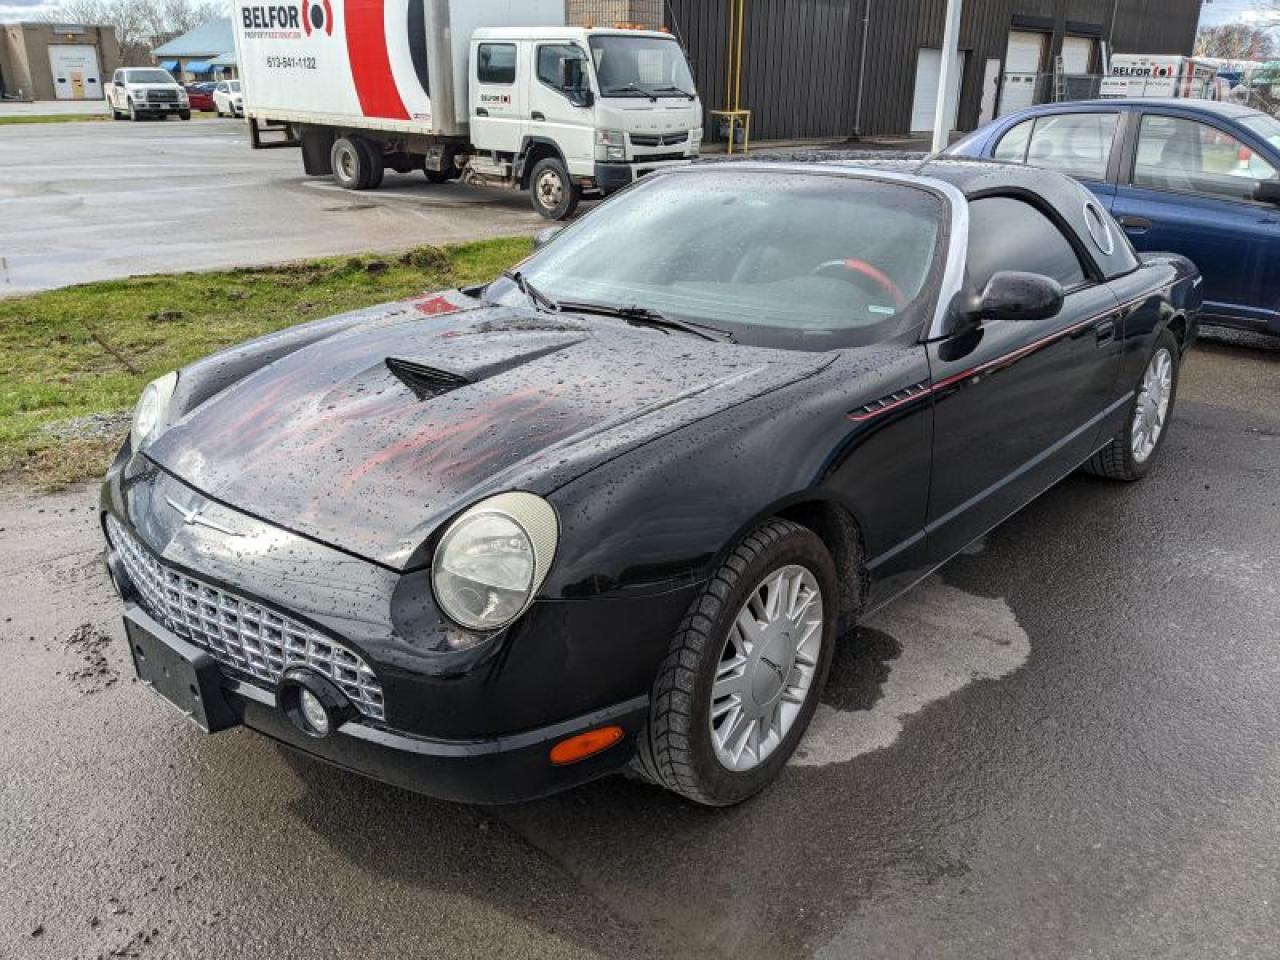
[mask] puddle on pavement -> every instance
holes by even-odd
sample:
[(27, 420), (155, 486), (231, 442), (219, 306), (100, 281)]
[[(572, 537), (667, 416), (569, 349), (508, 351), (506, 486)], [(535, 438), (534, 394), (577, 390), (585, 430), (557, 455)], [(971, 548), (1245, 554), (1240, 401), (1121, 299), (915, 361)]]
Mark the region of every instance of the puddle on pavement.
[(817, 766), (847, 762), (867, 752), (890, 746), (901, 734), (905, 720), (931, 703), (943, 699), (975, 681), (1003, 677), (1020, 668), (1030, 655), (1030, 641), (1003, 599), (978, 596), (947, 585), (936, 575), (862, 625), (855, 636), (844, 638), (836, 652), (828, 684), (805, 739), (791, 761), (794, 765)]

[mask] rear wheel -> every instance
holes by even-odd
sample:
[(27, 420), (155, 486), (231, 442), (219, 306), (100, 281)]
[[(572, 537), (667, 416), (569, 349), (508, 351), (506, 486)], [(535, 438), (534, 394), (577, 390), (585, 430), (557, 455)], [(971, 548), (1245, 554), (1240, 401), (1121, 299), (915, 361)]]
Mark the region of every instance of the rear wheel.
[(1166, 329), (1160, 335), (1139, 381), (1125, 427), (1101, 450), (1084, 467), (1090, 473), (1116, 480), (1135, 481), (1147, 474), (1164, 444), (1176, 397), (1180, 360), (1180, 351), (1176, 338)]
[(573, 182), (564, 164), (558, 158), (550, 157), (537, 162), (529, 179), (532, 205), (539, 214), (548, 220), (562, 220), (574, 215), (581, 197), (580, 189)]
[(336, 181), (343, 187), (350, 190), (361, 190), (370, 188), (372, 176), (370, 155), (361, 146), (362, 141), (358, 138), (341, 137), (334, 140), (331, 150), (331, 160), (333, 175)]
[(363, 189), (377, 189), (383, 181), (385, 173), (385, 164), (382, 150), (380, 146), (364, 138), (355, 138), (356, 145), (363, 153), (366, 162), (367, 178)]
[(736, 804), (760, 791), (777, 776), (801, 740), (811, 720), (831, 662), (838, 612), (838, 582), (831, 554), (811, 530), (777, 518), (762, 525), (738, 544), (691, 606), (670, 647), (654, 686), (647, 730), (641, 735), (636, 763), (644, 777), (699, 803), (717, 806)]

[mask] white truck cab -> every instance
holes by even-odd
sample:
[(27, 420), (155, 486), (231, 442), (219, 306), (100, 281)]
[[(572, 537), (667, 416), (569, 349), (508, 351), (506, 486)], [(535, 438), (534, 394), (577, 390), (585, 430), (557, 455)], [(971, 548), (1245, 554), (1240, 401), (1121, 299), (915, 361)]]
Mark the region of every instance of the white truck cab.
[(570, 217), (582, 196), (600, 196), (620, 188), (651, 171), (698, 156), (704, 115), (683, 50), (671, 35), (658, 31), (566, 26), (564, 0), (384, 0), (373, 6), (342, 0), (303, 3), (302, 7), (263, 6), (260, 0), (233, 0), (233, 16), (251, 143), (261, 147), (262, 130), (283, 129), (301, 149), (304, 169), (308, 175), (330, 175), (347, 189), (371, 189), (381, 184), (385, 170), (422, 172), (433, 183), (455, 180), (530, 190), (534, 209), (549, 220)]
[(116, 70), (107, 89), (107, 100), (113, 119), (128, 118), (135, 121), (151, 116), (177, 115), (183, 120), (189, 120), (191, 116), (188, 94), (169, 72), (160, 68), (126, 68)]
[(699, 154), (702, 136), (702, 110), (683, 51), (671, 36), (658, 32), (561, 28), (490, 28), (477, 30), (471, 39), (469, 113), (472, 145), (479, 154), (488, 154), (487, 174), (503, 177), (520, 176), (532, 191), (535, 208), (552, 218), (567, 215), (562, 205), (576, 206), (575, 194), (585, 190), (609, 193), (662, 166), (688, 161)]

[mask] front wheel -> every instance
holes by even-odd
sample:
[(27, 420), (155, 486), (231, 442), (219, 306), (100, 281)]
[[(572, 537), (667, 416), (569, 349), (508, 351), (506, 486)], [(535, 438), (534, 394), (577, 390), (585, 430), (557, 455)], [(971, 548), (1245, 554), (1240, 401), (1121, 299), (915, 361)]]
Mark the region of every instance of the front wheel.
[(809, 529), (777, 518), (761, 525), (735, 548), (690, 607), (670, 647), (653, 689), (647, 730), (641, 733), (636, 763), (642, 776), (699, 803), (715, 806), (733, 805), (755, 795), (777, 776), (801, 740), (811, 720), (831, 662), (838, 615), (838, 582), (833, 559), (821, 540)]
[(1087, 472), (1115, 480), (1135, 481), (1147, 475), (1164, 444), (1176, 397), (1180, 364), (1180, 350), (1176, 338), (1166, 328), (1159, 336), (1138, 383), (1125, 427), (1104, 447), (1089, 460), (1085, 467)]
[(562, 220), (574, 215), (581, 197), (581, 191), (573, 182), (564, 164), (557, 158), (551, 157), (539, 161), (535, 166), (529, 180), (532, 205), (541, 216), (549, 220)]
[(140, 118), (139, 113), (133, 101), (129, 99), (128, 104), (128, 112), (129, 120), (136, 123)]
[(179, 114), (180, 120), (185, 121), (190, 121), (192, 114), (188, 109), (187, 111), (180, 111)]

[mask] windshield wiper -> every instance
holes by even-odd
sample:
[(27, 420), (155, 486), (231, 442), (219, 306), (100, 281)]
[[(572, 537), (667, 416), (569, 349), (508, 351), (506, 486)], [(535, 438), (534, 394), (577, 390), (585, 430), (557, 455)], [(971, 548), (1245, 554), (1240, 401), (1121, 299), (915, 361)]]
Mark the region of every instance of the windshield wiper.
[(674, 92), (680, 96), (688, 98), (691, 101), (696, 99), (696, 94), (685, 90), (683, 88), (673, 85), (669, 85), (661, 87), (655, 88), (655, 92), (665, 92), (669, 91)]
[(545, 312), (558, 313), (563, 309), (558, 302), (542, 292), (529, 281), (522, 271), (508, 271), (503, 273), (503, 277), (514, 283), (518, 288), (536, 307), (541, 309)]
[(635, 91), (648, 98), (653, 102), (657, 102), (657, 97), (654, 92), (646, 89), (633, 81), (623, 86), (609, 88), (603, 91), (604, 96), (608, 96), (631, 91)]
[(707, 324), (674, 318), (651, 309), (637, 305), (621, 306), (584, 302), (566, 302), (559, 303), (560, 309), (572, 312), (590, 313), (616, 317), (636, 326), (649, 326), (657, 329), (682, 331), (710, 341), (737, 343), (736, 339), (730, 331)]

